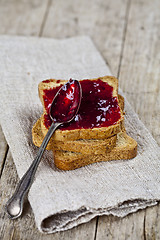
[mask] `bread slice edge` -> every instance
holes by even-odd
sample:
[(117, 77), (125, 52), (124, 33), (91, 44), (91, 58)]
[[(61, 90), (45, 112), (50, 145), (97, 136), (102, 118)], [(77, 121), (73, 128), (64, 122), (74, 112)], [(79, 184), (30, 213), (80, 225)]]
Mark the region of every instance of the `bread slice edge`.
[(118, 134), (117, 138), (117, 142), (116, 146), (110, 151), (105, 154), (94, 155), (96, 154), (90, 155), (70, 152), (60, 151), (53, 151), (54, 160), (55, 166), (62, 170), (72, 170), (91, 164), (98, 162), (101, 162), (115, 160), (124, 160), (134, 158), (137, 154), (137, 143), (134, 139), (129, 136), (124, 132), (122, 132)]

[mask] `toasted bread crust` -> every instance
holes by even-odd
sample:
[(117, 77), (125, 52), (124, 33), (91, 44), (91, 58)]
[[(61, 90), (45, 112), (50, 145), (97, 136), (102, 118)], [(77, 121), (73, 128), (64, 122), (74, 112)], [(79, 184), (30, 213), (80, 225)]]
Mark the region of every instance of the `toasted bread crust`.
[[(92, 163), (104, 161), (124, 159), (130, 159), (136, 156), (137, 152), (137, 142), (126, 134), (124, 123), (124, 118), (123, 114), (124, 106), (124, 98), (118, 94), (118, 81), (115, 77), (106, 76), (104, 77), (100, 77), (100, 79), (106, 82), (113, 87), (113, 96), (117, 96), (121, 111), (121, 117), (116, 124), (108, 127), (104, 127), (89, 129), (62, 130), (58, 129), (54, 134), (50, 140), (47, 146), (47, 150), (52, 150), (54, 155), (54, 162), (56, 166), (60, 169), (65, 170), (72, 170)], [(32, 136), (33, 142), (36, 146), (40, 146), (48, 130), (45, 126), (44, 121), (45, 107), (44, 111), (40, 119), (34, 124), (32, 131)], [(41, 82), (39, 85), (39, 96), (41, 101), (44, 107), (44, 100), (43, 95), (45, 89), (51, 89), (67, 82), (66, 80), (59, 80), (52, 79)], [(92, 81), (97, 79), (89, 79)]]
[(69, 151), (85, 154), (96, 154), (94, 155), (100, 154), (104, 154), (110, 151), (115, 147), (117, 138), (117, 135), (115, 135), (111, 137), (103, 140), (86, 140), (84, 139), (72, 141), (66, 141), (64, 142), (60, 141), (56, 143), (58, 144), (54, 144), (54, 148), (52, 149), (56, 150)]
[[(84, 140), (84, 139), (72, 141), (57, 141), (51, 140), (48, 144), (46, 149), (49, 150), (60, 150), (78, 152), (84, 154), (104, 154), (107, 152), (108, 152), (113, 149), (114, 146), (115, 148), (117, 137), (117, 135), (115, 135), (111, 137), (103, 140)], [(44, 138), (44, 137), (41, 131), (40, 119), (38, 119), (38, 120), (32, 129), (32, 138), (34, 145), (40, 147)]]
[[(43, 95), (44, 97), (44, 90), (48, 90), (59, 86), (68, 82), (68, 80), (63, 80), (51, 79), (47, 79), (47, 80), (40, 82), (38, 86), (38, 90), (40, 99), (43, 106), (44, 107), (44, 102)], [(113, 87), (113, 96), (117, 96), (118, 94), (118, 79), (112, 76), (105, 76), (103, 77), (102, 77), (91, 79), (88, 80), (93, 81), (99, 79), (100, 79), (105, 82), (106, 82), (111, 86)], [(44, 112), (45, 112), (45, 108), (44, 108)], [(81, 81), (83, 80), (78, 80)]]
[(127, 133), (122, 132), (118, 134), (116, 146), (109, 152), (106, 154), (101, 154), (97, 155), (93, 154), (94, 155), (89, 155), (78, 153), (69, 152), (61, 151), (53, 151), (55, 165), (60, 169), (65, 170), (72, 170), (97, 162), (108, 161), (112, 160), (129, 159), (134, 158), (137, 154), (137, 142), (126, 134)]
[[(47, 146), (47, 150), (54, 150), (52, 149), (59, 150), (70, 151), (83, 153), (94, 154), (92, 153), (99, 154), (103, 154), (108, 151), (110, 151), (116, 144), (116, 135), (106, 139), (100, 140), (84, 140), (84, 139), (72, 141), (55, 141), (52, 137)], [(41, 130), (41, 119), (38, 119), (36, 123), (34, 125), (32, 129), (32, 138), (34, 145), (40, 147), (44, 138), (44, 136)], [(122, 110), (124, 110), (124, 98), (120, 95), (118, 95), (119, 104)], [(124, 124), (124, 120), (121, 125), (121, 130), (124, 130), (125, 132)]]
[[(117, 123), (111, 126), (105, 127), (101, 127), (89, 129), (82, 129), (66, 130), (62, 130), (58, 129), (52, 137), (53, 140), (60, 141), (69, 141), (81, 139), (103, 139), (108, 138), (114, 135), (115, 135), (121, 131), (121, 123), (124, 118), (122, 110), (121, 113), (121, 117), (117, 122)], [(39, 90), (39, 96), (41, 101), (43, 105), (44, 106), (44, 101), (43, 97), (44, 93), (44, 90), (49, 89), (51, 89), (67, 82), (66, 80), (60, 80), (50, 79), (40, 83), (38, 88)], [(119, 80), (114, 77), (109, 76), (99, 77), (101, 78), (88, 79), (91, 81), (95, 80), (100, 79), (105, 82), (106, 82), (111, 86), (113, 87), (113, 96), (117, 96), (118, 98), (118, 81)], [(44, 107), (44, 112), (42, 117), (41, 118), (41, 127), (43, 135), (45, 136), (48, 130), (44, 123), (44, 116), (46, 112)]]
[[(118, 133), (121, 131), (121, 124), (124, 118), (122, 115), (121, 118), (116, 124), (111, 126), (98, 128), (88, 129), (81, 129), (67, 130), (63, 130), (57, 129), (53, 136), (52, 135), (52, 140), (59, 141), (70, 141), (82, 139), (105, 139), (117, 134)], [(41, 122), (41, 129), (44, 136), (45, 136), (48, 131), (49, 130), (45, 127), (44, 120), (44, 115), (42, 115)]]

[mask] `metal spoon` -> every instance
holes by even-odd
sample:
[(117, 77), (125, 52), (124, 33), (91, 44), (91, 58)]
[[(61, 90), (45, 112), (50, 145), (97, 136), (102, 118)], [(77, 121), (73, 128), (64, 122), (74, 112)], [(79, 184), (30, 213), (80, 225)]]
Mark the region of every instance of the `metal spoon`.
[[(11, 219), (15, 219), (22, 215), (23, 208), (24, 198), (27, 194), (31, 186), (37, 169), (43, 154), (48, 143), (51, 137), (57, 128), (61, 125), (69, 122), (73, 120), (79, 109), (79, 108), (81, 101), (82, 92), (80, 84), (77, 80), (71, 80), (62, 86), (55, 96), (53, 100), (51, 105), (49, 114), (52, 121), (51, 127), (49, 129), (40, 147), (36, 157), (27, 171), (21, 179), (13, 195), (8, 201), (5, 206), (5, 210), (8, 215)], [(58, 111), (59, 107), (60, 107), (61, 112)]]

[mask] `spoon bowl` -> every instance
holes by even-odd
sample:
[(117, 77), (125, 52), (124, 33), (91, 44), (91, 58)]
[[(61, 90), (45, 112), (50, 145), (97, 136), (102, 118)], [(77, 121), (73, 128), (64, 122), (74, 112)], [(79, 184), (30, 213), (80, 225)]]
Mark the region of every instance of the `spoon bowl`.
[(50, 108), (49, 113), (51, 119), (54, 123), (59, 122), (67, 123), (73, 120), (79, 109), (81, 101), (82, 92), (80, 83), (76, 80), (72, 80), (71, 78), (71, 80), (61, 87), (57, 93), (56, 94), (53, 100)]

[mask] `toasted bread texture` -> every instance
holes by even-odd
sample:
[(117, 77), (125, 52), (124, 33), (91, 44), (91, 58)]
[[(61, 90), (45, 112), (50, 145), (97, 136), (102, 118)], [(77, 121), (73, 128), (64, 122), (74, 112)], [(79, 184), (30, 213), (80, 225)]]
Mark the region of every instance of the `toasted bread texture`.
[[(88, 139), (90, 140), (83, 139), (71, 141), (55, 141), (53, 140), (49, 142), (46, 149), (49, 150), (58, 150), (69, 151), (78, 152), (84, 154), (98, 154), (102, 153), (104, 154), (109, 151), (113, 149), (114, 146), (115, 148), (117, 137), (117, 135), (115, 135), (111, 137), (110, 138), (97, 140), (95, 139)], [(32, 129), (32, 138), (34, 145), (40, 147), (44, 138), (43, 134), (41, 130), (41, 125), (40, 123), (41, 119), (38, 119), (38, 120)]]
[[(60, 150), (78, 152), (84, 154), (104, 154), (112, 149), (116, 144), (117, 134), (109, 138), (103, 139), (96, 140), (98, 139), (87, 139), (89, 140), (83, 139), (72, 141), (56, 141), (53, 139), (50, 140), (48, 144), (46, 149), (49, 150)], [(32, 138), (34, 145), (40, 147), (44, 138), (44, 136), (41, 130), (41, 118), (37, 120), (32, 129)], [(118, 99), (120, 107), (121, 107), (122, 111), (124, 110), (124, 98), (120, 95), (118, 95)], [(121, 130), (125, 129), (124, 126), (124, 121), (122, 121), (121, 128)]]
[(125, 159), (129, 159), (134, 158), (137, 154), (137, 142), (132, 138), (128, 136), (125, 132), (120, 132), (122, 133), (117, 134), (117, 140), (116, 145), (111, 151), (106, 153), (107, 154), (97, 154), (99, 155), (92, 154), (90, 155), (66, 151), (53, 151), (55, 165), (60, 169), (65, 170), (71, 170), (94, 163), (99, 162), (105, 161)]
[[(44, 93), (45, 95), (44, 91), (46, 90), (49, 90), (55, 88), (64, 84), (68, 82), (68, 80), (62, 80), (52, 79), (48, 79), (46, 80), (45, 80), (39, 83), (38, 88), (39, 96), (42, 104), (44, 108), (44, 113), (45, 111), (45, 105), (44, 100), (45, 102)], [(112, 76), (105, 76), (103, 77), (102, 77), (91, 79), (88, 80), (92, 81), (100, 79), (105, 82), (106, 82), (111, 86), (113, 87), (113, 97), (118, 95), (118, 79)], [(83, 80), (78, 80), (81, 81)]]
[[(93, 163), (105, 161), (125, 159), (130, 159), (135, 157), (137, 153), (137, 142), (126, 134), (124, 122), (124, 98), (120, 95), (118, 95), (118, 81), (115, 77), (106, 76), (101, 78), (97, 78), (107, 83), (113, 87), (113, 97), (117, 98), (121, 113), (120, 119), (114, 124), (110, 126), (106, 127), (83, 128), (70, 130), (65, 130), (57, 129), (51, 138), (46, 148), (53, 151), (54, 161), (55, 165), (60, 169), (65, 170), (73, 170)], [(66, 80), (60, 80), (51, 79), (44, 81), (39, 84), (39, 96), (44, 107), (44, 111), (40, 119), (38, 119), (32, 129), (32, 135), (33, 143), (39, 148), (48, 130), (45, 124), (45, 115), (47, 112), (45, 105), (45, 101), (47, 101), (44, 96), (45, 90), (50, 90), (62, 85), (66, 83)], [(91, 81), (96, 79), (88, 79)]]
[[(117, 134), (118, 133), (121, 131), (121, 124), (123, 120), (123, 116), (121, 116), (121, 118), (116, 124), (111, 126), (98, 128), (87, 129), (83, 129), (65, 130), (66, 131), (58, 129), (52, 137), (53, 140), (58, 141), (70, 141), (82, 139), (105, 139)], [(41, 122), (41, 128), (43, 135), (47, 135), (46, 134), (48, 130), (45, 126), (44, 121), (44, 115), (42, 115)]]
[[(60, 141), (70, 141), (82, 139), (105, 139), (117, 134), (121, 131), (121, 124), (124, 118), (123, 113), (121, 110), (121, 115), (119, 120), (114, 124), (110, 126), (106, 127), (100, 127), (102, 126), (92, 128), (84, 129), (84, 128), (69, 130), (64, 130), (58, 129), (52, 137), (53, 140)], [(45, 124), (45, 113), (46, 115), (45, 102), (46, 100), (44, 96), (45, 95), (44, 93), (46, 89), (48, 90), (59, 86), (62, 84), (66, 83), (68, 81), (62, 80), (49, 79), (49, 80), (44, 81), (39, 84), (39, 96), (41, 101), (44, 108), (44, 110), (43, 114), (41, 118), (41, 130), (44, 136), (47, 133), (48, 129)], [(89, 79), (90, 81), (97, 80), (99, 79), (113, 87), (113, 97), (117, 97), (118, 100), (118, 80), (114, 77), (108, 76), (107, 76), (95, 79)]]

